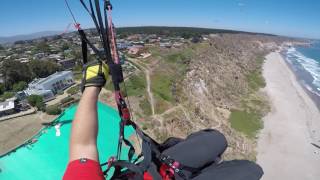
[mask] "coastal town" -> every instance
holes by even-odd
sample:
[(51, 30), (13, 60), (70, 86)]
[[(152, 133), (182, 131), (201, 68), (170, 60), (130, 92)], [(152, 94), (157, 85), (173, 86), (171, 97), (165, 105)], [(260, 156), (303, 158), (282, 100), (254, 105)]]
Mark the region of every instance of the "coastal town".
[[(37, 111), (43, 111), (51, 115), (58, 115), (63, 108), (79, 100), (79, 89), (81, 77), (82, 60), (81, 47), (81, 40), (77, 33), (65, 33), (58, 35), (23, 41), (17, 41), (9, 45), (1, 46), (0, 53), (1, 72), (0, 77), (0, 85), (3, 89), (0, 96), (1, 101), (0, 106), (0, 121), (35, 113)], [(118, 36), (117, 44), (121, 60), (127, 78), (134, 72), (135, 68), (130, 62), (125, 60), (128, 58), (143, 59), (147, 59), (152, 56), (152, 49), (160, 48), (165, 49), (178, 49), (190, 43), (196, 43), (202, 40), (207, 40), (211, 35), (187, 37), (150, 34), (132, 34), (124, 37)], [(43, 64), (43, 67), (31, 67), (31, 71), (39, 71), (41, 68), (43, 72), (38, 73), (32, 80), (30, 77), (16, 77), (13, 81), (11, 75), (16, 70), (6, 66), (9, 62), (13, 62), (17, 65), (14, 67), (31, 66), (35, 64)], [(98, 34), (91, 30), (87, 30), (88, 35), (93, 44), (97, 47), (102, 48), (100, 43)], [(95, 56), (93, 50), (89, 47), (89, 58), (94, 60)], [(16, 79), (28, 79), (21, 81)], [(22, 76), (26, 76), (27, 72)]]
[(265, 0), (257, 1), (238, 0), (226, 1), (156, 1), (72, 0), (50, 1), (37, 0), (27, 1), (15, 1), (3, 0), (0, 6), (0, 180), (106, 179), (221, 180), (318, 180), (320, 176), (320, 103), (320, 0), (288, 1)]

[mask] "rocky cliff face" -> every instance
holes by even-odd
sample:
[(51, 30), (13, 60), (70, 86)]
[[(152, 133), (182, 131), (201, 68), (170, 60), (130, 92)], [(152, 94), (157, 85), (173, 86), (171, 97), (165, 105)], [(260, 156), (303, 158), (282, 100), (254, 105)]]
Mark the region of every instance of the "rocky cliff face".
[(223, 35), (211, 39), (208, 46), (199, 51), (190, 65), (190, 69), (184, 81), (184, 91), (188, 98), (187, 101), (190, 115), (198, 128), (212, 128), (217, 129), (224, 133), (228, 140), (229, 144), (228, 152), (226, 154), (227, 157), (243, 157), (252, 159), (254, 156), (254, 151), (255, 145), (254, 140), (248, 138), (242, 134), (231, 128), (230, 122), (228, 120), (231, 109), (241, 108), (241, 101), (243, 97), (250, 93), (250, 90), (247, 78), (247, 74), (259, 68), (258, 58), (263, 57), (269, 50), (265, 48), (257, 42), (258, 38), (241, 35)]
[[(170, 90), (173, 100), (164, 99), (161, 106), (155, 104), (155, 112), (158, 108), (162, 108), (166, 105), (163, 111), (150, 116), (139, 123), (145, 125), (144, 130), (159, 141), (163, 140), (170, 136), (184, 137), (193, 132), (202, 129), (210, 128), (217, 129), (226, 135), (229, 143), (229, 147), (225, 155), (225, 159), (234, 158), (240, 158), (255, 159), (255, 138), (249, 137), (243, 133), (232, 128), (229, 120), (232, 110), (236, 109), (258, 113), (263, 116), (268, 110), (267, 102), (262, 92), (259, 91), (259, 87), (250, 81), (251, 75), (253, 79), (261, 73), (262, 63), (265, 55), (269, 52), (276, 49), (278, 44), (282, 43), (285, 39), (277, 37), (234, 34), (224, 34), (211, 37), (208, 40), (196, 45), (190, 45), (181, 50), (162, 51), (155, 61), (148, 60), (146, 67), (150, 68), (150, 73), (154, 75), (160, 72), (174, 78), (171, 81)], [(170, 54), (171, 61), (166, 60), (165, 53)], [(180, 72), (179, 66), (185, 67), (185, 71)], [(160, 101), (156, 94), (153, 94), (158, 102)], [(157, 84), (155, 81), (151, 81), (151, 85)], [(167, 81), (164, 76), (161, 82)], [(175, 52), (174, 57), (173, 59), (171, 54)], [(173, 66), (173, 61), (178, 64)], [(188, 51), (187, 55), (183, 54)]]

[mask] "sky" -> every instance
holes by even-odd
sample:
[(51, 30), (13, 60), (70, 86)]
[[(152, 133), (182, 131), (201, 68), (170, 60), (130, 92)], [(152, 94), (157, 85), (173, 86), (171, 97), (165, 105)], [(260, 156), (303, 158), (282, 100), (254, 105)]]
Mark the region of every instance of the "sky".
[[(114, 23), (117, 27), (154, 25), (157, 26), (178, 26), (201, 27), (240, 30), (244, 31), (268, 33), (287, 36), (313, 38), (320, 39), (320, 0), (111, 0), (114, 7), (113, 15)], [(43, 31), (64, 31), (69, 24), (72, 23), (72, 19), (63, 0), (1, 0), (0, 7), (0, 36), (10, 36), (22, 34), (26, 34)], [(83, 28), (94, 27), (88, 15), (82, 7), (79, 0), (68, 0), (77, 20)]]

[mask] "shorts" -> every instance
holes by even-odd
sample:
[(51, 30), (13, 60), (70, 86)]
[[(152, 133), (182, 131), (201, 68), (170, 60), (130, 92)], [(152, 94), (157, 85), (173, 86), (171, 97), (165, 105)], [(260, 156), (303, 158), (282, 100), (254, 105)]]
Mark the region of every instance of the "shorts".
[(82, 159), (75, 160), (69, 163), (65, 172), (64, 177), (63, 175), (63, 180), (103, 180), (105, 179), (101, 168), (99, 163), (96, 161), (84, 158), (80, 158)]

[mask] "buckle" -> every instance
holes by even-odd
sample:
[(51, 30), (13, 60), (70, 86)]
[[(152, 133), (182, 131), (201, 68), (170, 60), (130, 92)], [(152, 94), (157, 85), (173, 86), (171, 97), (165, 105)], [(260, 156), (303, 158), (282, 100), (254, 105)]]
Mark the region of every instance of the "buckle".
[(112, 156), (113, 157), (110, 157), (107, 163), (109, 169), (110, 166), (111, 168), (112, 162), (113, 164), (116, 160), (116, 158)]

